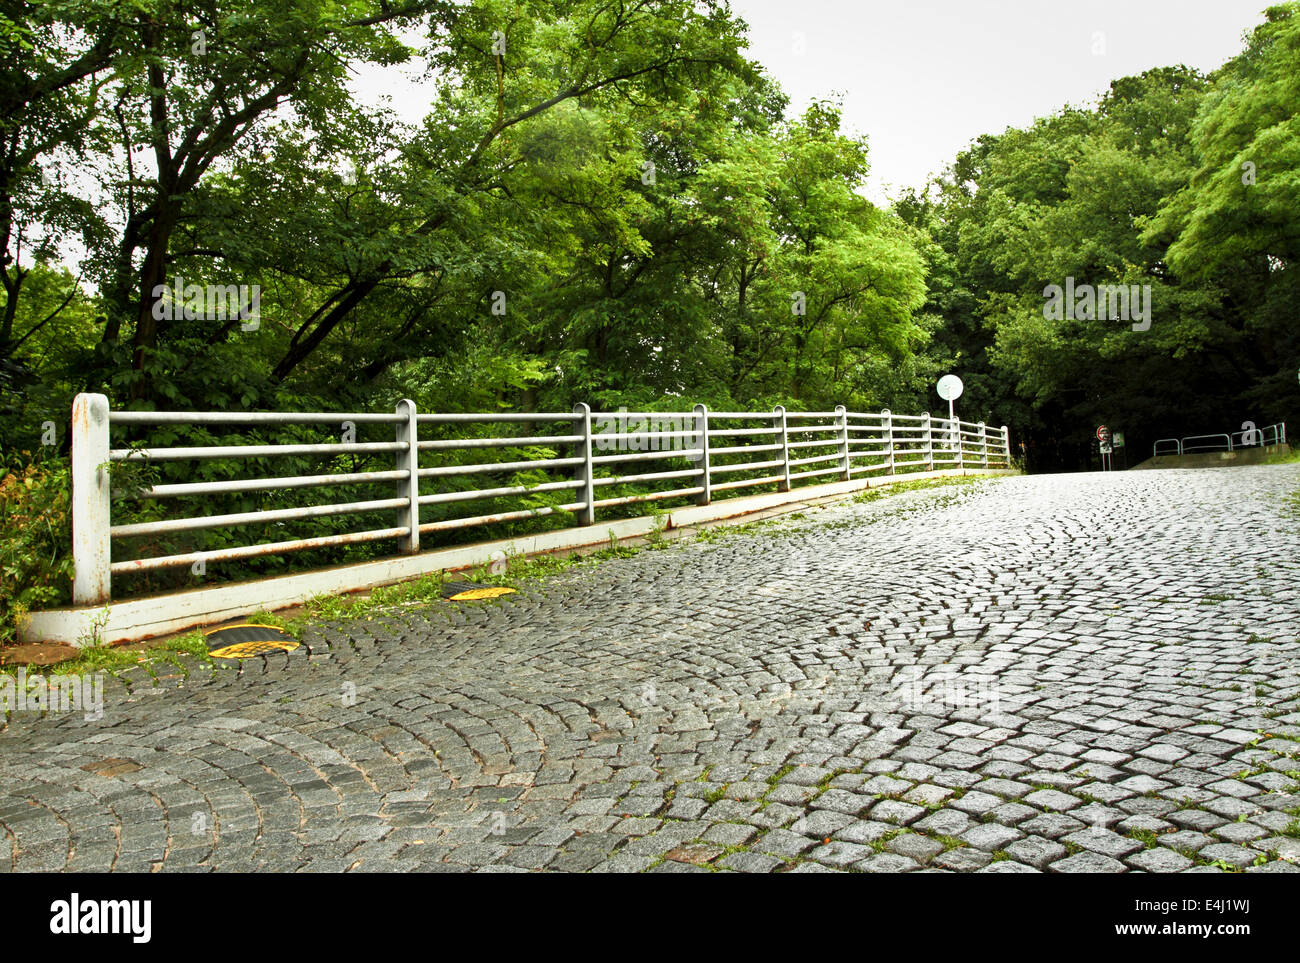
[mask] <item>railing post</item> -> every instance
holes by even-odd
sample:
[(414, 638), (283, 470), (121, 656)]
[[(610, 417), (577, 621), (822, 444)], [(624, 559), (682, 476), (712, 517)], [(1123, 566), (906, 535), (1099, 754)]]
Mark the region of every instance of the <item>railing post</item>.
[(778, 483), (778, 491), (787, 492), (791, 490), (790, 467), (790, 458), (788, 436), (788, 426), (785, 405), (776, 405), (773, 410), (774, 423), (778, 430), (778, 436), (782, 449), (783, 471), (783, 480)]
[(702, 471), (700, 484), (704, 490), (696, 498), (697, 504), (706, 505), (711, 503), (710, 446), (708, 432), (709, 419), (707, 406), (701, 403), (694, 406), (694, 429), (698, 436), (698, 442), (697, 446), (701, 451), (698, 464)]
[(839, 421), (839, 437), (841, 478), (846, 481), (851, 480), (851, 466), (847, 410), (844, 405), (837, 405), (835, 410)]
[(418, 427), (416, 405), (412, 399), (402, 399), (396, 406), (396, 413), (404, 419), (396, 426), (396, 441), (407, 446), (397, 451), (396, 466), (398, 471), (407, 471), (408, 477), (397, 482), (397, 496), (407, 500), (407, 506), (399, 511), (399, 525), (409, 528), (408, 534), (403, 544), (403, 551), (411, 555), (419, 551), (420, 536), (419, 529)]
[(111, 499), (109, 470), (109, 406), (107, 397), (101, 394), (83, 393), (75, 397), (72, 410), (71, 464), (72, 504), (72, 547), (74, 564), (73, 601), (75, 605), (97, 605), (107, 603), (111, 596), (111, 546), (110, 533)]
[(923, 413), (924, 417), (924, 426), (923, 430), (926, 471), (931, 473), (934, 469), (932, 424), (930, 412), (927, 411)]
[(988, 469), (988, 449), (986, 427), (985, 423), (982, 421), (978, 423), (980, 440), (981, 462), (982, 469)]
[(1007, 426), (1003, 425), (1001, 429), (1004, 457), (1003, 468), (1011, 469), (1011, 448), (1009, 440), (1009, 430)]
[(585, 402), (578, 402), (574, 408), (574, 434), (582, 436), (582, 440), (578, 442), (576, 456), (583, 459), (582, 464), (576, 466), (576, 478), (584, 484), (577, 490), (585, 507), (580, 512), (581, 525), (591, 525), (595, 523), (594, 494), (594, 477), (590, 407)]
[(891, 409), (882, 409), (882, 431), (886, 445), (886, 450), (888, 461), (888, 468), (887, 472), (890, 476), (895, 474), (894, 436)]
[(964, 445), (962, 436), (960, 419), (955, 414), (951, 420), (951, 424), (955, 445), (956, 461), (955, 468), (964, 473), (965, 468), (964, 461)]

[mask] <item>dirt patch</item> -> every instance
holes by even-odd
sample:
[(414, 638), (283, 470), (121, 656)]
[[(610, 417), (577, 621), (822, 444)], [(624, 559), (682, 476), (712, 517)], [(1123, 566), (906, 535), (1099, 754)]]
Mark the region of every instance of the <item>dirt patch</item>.
[(696, 844), (698, 845), (685, 845), (674, 848), (665, 854), (665, 858), (670, 860), (697, 865), (707, 865), (723, 854), (724, 850), (720, 847), (712, 845)]
[(110, 778), (136, 771), (140, 771), (143, 767), (133, 760), (122, 758), (111, 758), (83, 765), (81, 769), (88, 772), (97, 773), (102, 776)]
[(33, 666), (45, 666), (57, 664), (75, 658), (80, 651), (75, 646), (59, 643), (24, 643), (0, 647), (0, 666), (20, 665)]

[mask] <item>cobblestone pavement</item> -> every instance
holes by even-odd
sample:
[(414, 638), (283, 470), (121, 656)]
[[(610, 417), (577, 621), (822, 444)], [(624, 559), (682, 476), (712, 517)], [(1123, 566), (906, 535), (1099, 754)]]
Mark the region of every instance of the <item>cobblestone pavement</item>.
[(833, 506), (767, 526), (566, 571), (504, 601), (441, 605), (309, 630), (305, 649), (236, 671), (107, 681), (104, 716), (15, 714), (0, 738), (0, 870), (243, 870), (872, 871), (1297, 871), (1300, 867), (1300, 595), (1299, 520), (1285, 509), (1300, 470), (1285, 466), (1012, 478)]

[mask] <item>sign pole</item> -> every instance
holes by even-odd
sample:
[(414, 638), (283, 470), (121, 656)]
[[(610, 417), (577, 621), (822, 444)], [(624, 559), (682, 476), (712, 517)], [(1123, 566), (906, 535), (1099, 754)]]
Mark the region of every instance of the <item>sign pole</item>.
[(1097, 438), (1102, 472), (1113, 470), (1112, 441), (1112, 434), (1108, 426), (1102, 425), (1096, 429), (1095, 436)]
[(957, 375), (948, 374), (940, 378), (936, 386), (937, 392), (941, 398), (948, 401), (949, 409), (949, 429), (953, 447), (957, 454), (957, 464), (960, 468), (962, 463), (961, 438), (960, 427), (955, 417), (954, 402), (962, 394), (964, 387), (962, 380)]

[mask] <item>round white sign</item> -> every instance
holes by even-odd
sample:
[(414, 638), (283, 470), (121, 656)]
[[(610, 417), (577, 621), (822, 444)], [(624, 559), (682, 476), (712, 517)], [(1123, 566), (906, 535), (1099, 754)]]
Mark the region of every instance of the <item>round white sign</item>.
[(961, 396), (965, 386), (959, 376), (948, 374), (939, 379), (937, 386), (937, 392), (944, 401), (954, 401)]

